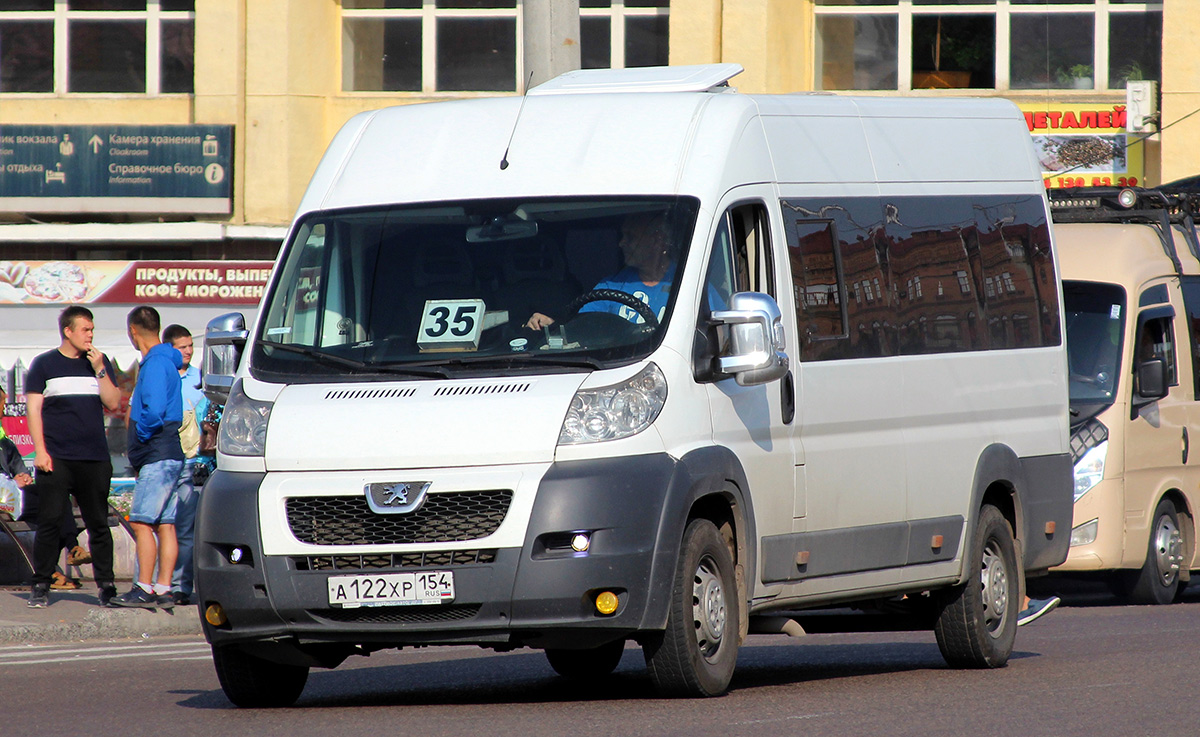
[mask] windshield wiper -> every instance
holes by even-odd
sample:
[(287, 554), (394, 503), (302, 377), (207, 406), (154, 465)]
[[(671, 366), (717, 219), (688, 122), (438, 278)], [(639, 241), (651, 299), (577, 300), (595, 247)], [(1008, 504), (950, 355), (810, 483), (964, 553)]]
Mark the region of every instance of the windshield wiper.
[(411, 369), (406, 366), (393, 365), (376, 362), (366, 362), (340, 356), (306, 346), (262, 340), (260, 344), (286, 351), (308, 356), (331, 364), (338, 365), (365, 371), (375, 371), (381, 373), (390, 373), (428, 378), (447, 378), (447, 371), (432, 368), (423, 369), (419, 368)]
[(359, 369), (367, 368), (368, 364), (357, 360), (335, 355), (306, 346), (264, 340), (260, 340), (258, 344), (289, 352), (300, 354), (336, 365)]
[(569, 358), (540, 352), (518, 352), (495, 355), (485, 355), (448, 357), (435, 361), (425, 361), (403, 364), (404, 368), (414, 366), (421, 367), (444, 366), (466, 366), (495, 365), (507, 367), (525, 363), (534, 363), (566, 367), (600, 369), (604, 365), (595, 359), (584, 357)]

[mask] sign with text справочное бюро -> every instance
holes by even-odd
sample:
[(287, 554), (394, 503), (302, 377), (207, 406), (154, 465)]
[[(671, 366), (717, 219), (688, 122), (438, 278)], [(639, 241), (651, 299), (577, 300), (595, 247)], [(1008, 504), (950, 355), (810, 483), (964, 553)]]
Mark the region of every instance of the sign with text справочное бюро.
[(0, 125), (0, 212), (123, 212), (206, 213), (225, 214), (231, 212), (232, 125), (10, 125)]

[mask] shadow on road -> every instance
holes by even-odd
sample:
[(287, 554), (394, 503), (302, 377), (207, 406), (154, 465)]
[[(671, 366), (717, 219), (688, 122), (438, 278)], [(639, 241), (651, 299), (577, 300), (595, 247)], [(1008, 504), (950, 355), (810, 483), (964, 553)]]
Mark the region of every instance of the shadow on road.
[[(296, 708), (332, 708), (374, 706), (437, 706), (657, 700), (639, 648), (629, 646), (616, 672), (610, 678), (588, 683), (567, 680), (554, 674), (541, 652), (523, 652), (504, 655), (457, 658), (401, 665), (345, 667), (331, 671), (313, 671)], [(782, 643), (742, 647), (731, 691), (855, 677), (893, 674), (923, 670), (949, 670), (935, 643), (898, 642), (853, 644)], [(220, 690), (189, 694), (178, 705), (198, 709), (234, 709)], [(1013, 652), (1012, 660), (1039, 656), (1035, 652)]]

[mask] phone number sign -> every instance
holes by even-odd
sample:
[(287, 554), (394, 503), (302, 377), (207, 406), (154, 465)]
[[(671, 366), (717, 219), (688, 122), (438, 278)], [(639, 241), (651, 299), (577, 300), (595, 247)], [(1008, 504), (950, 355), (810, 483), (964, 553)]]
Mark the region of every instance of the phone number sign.
[(1118, 186), (1138, 186), (1144, 179), (1144, 145), (1139, 135), (1126, 133), (1126, 110), (1124, 105), (1072, 104), (1050, 102), (1018, 105), (1024, 115), (1047, 187)]
[(230, 213), (233, 126), (215, 125), (96, 125), (0, 125), (0, 212), (79, 212)]

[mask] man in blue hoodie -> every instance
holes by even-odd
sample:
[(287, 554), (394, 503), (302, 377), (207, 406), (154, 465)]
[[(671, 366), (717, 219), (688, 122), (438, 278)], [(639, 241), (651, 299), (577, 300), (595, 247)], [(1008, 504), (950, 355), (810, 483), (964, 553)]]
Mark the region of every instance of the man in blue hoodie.
[[(132, 309), (127, 318), (129, 338), (142, 357), (130, 406), (127, 455), (137, 477), (129, 519), (135, 534), (135, 546), (138, 564), (138, 580), (128, 593), (113, 598), (111, 604), (123, 607), (172, 608), (171, 580), (178, 552), (174, 523), (179, 486), (187, 482), (184, 476), (184, 456), (178, 436), (182, 420), (181, 380), (179, 370), (183, 364), (181, 351), (159, 341), (160, 317), (154, 308), (144, 305)], [(158, 580), (151, 582), (157, 562)]]

